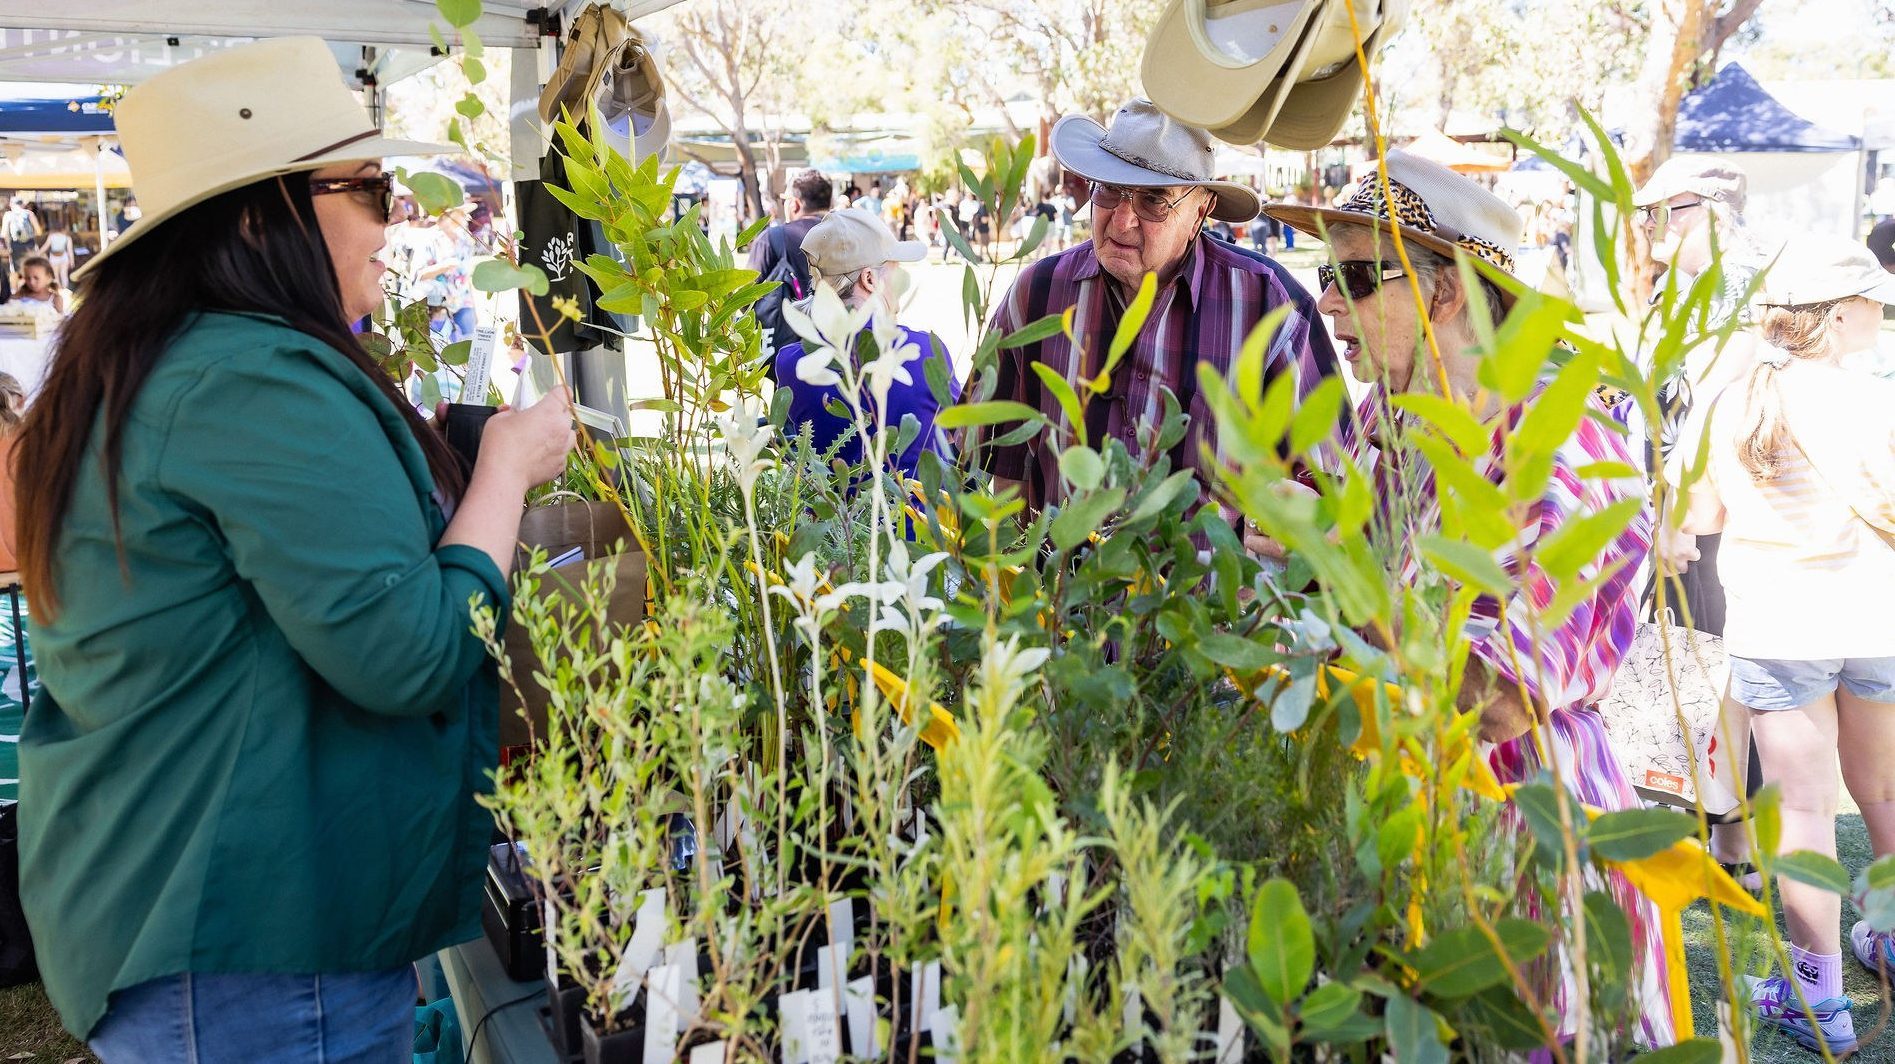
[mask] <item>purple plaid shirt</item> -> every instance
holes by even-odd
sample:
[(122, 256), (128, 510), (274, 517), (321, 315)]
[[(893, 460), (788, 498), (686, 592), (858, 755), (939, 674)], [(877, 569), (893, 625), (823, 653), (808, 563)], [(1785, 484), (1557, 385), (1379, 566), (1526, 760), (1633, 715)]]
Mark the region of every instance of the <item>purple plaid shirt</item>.
[[(1228, 378), (1247, 335), (1269, 311), (1287, 302), (1295, 307), (1271, 341), (1262, 381), (1265, 388), (1283, 372), (1293, 373), (1298, 403), (1338, 366), (1327, 332), (1315, 323), (1314, 301), (1290, 273), (1274, 261), (1213, 238), (1199, 236), (1173, 281), (1160, 287), (1143, 329), (1114, 372), (1111, 391), (1090, 401), (1103, 409), (1104, 433), (1124, 442), (1135, 458), (1141, 457), (1136, 435), (1144, 423), (1155, 433), (1165, 410), (1159, 386), (1168, 387), (1190, 414), (1188, 431), (1172, 454), (1173, 468), (1192, 468), (1207, 493), (1216, 480), (1213, 462), (1226, 462), (1208, 402), (1198, 393), (1196, 363), (1207, 362)], [(1023, 269), (989, 325), (1003, 337), (1040, 318), (1074, 308), (1073, 342), (1061, 334), (999, 353), (996, 399), (1021, 401), (1043, 412), (1056, 430), (1016, 445), (985, 448), (981, 461), (990, 474), (1023, 482), (1027, 502), (1036, 508), (1059, 502), (1063, 494), (1057, 456), (1074, 436), (1061, 407), (1029, 366), (1037, 360), (1074, 384), (1097, 373), (1119, 316), (1106, 289), (1115, 282), (1104, 273), (1089, 241)], [(1242, 521), (1239, 510), (1220, 504), (1220, 512), (1237, 528)], [(1088, 409), (1089, 429), (1098, 426), (1101, 412)]]

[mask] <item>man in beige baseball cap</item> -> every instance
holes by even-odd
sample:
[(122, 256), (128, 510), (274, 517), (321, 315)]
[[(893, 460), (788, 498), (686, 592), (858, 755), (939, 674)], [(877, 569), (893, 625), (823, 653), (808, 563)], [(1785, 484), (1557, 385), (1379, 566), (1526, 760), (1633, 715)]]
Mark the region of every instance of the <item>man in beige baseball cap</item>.
[[(876, 374), (864, 373), (862, 367), (838, 361), (855, 357), (852, 340), (842, 352), (807, 345), (801, 339), (778, 347), (774, 365), (776, 380), (793, 394), (786, 426), (792, 434), (807, 427), (818, 453), (839, 446), (835, 457), (852, 466), (862, 462), (862, 440), (851, 420), (830, 409), (849, 379), (863, 379), (859, 401), (871, 419), (889, 433), (898, 433), (905, 417), (914, 416), (920, 430), (902, 451), (887, 455), (890, 470), (912, 479), (925, 452), (950, 461), (953, 453), (944, 433), (934, 425), (940, 406), (958, 401), (960, 388), (944, 344), (933, 333), (897, 326), (895, 368)], [(928, 244), (918, 241), (900, 241), (881, 218), (865, 207), (830, 210), (809, 230), (801, 245), (815, 286), (828, 285), (851, 312), (870, 308), (886, 322), (894, 321), (905, 279), (899, 264), (926, 260)], [(947, 395), (938, 397), (928, 380), (927, 363), (932, 359), (944, 363)], [(808, 314), (821, 294), (796, 305)]]

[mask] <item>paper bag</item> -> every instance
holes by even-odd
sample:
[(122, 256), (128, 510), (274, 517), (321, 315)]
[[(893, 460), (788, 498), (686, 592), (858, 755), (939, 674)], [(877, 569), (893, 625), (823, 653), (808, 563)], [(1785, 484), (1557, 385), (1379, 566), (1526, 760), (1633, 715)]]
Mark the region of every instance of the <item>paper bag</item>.
[[(554, 599), (571, 597), (588, 581), (598, 581), (610, 570), (616, 575), (605, 618), (610, 629), (641, 624), (645, 615), (648, 562), (633, 540), (623, 516), (613, 504), (578, 501), (533, 507), (522, 517), (520, 535), (522, 563), (528, 548), (542, 548), (550, 559), (579, 546), (586, 557), (552, 568), (540, 580), (537, 595)], [(503, 642), (513, 677), (502, 684), (499, 730), (500, 747), (522, 746), (545, 734), (550, 697), (532, 674), (549, 671), (536, 657), (526, 633), (509, 624)]]
[[(1730, 723), (1729, 733), (1738, 749), (1728, 749), (1722, 716), (1729, 661), (1720, 638), (1672, 624), (1640, 623), (1633, 643), (1615, 674), (1610, 694), (1598, 704), (1614, 748), (1631, 783), (1644, 799), (1682, 806), (1700, 805), (1708, 816), (1721, 817), (1739, 804), (1737, 771), (1749, 722), (1741, 716)], [(1689, 727), (1689, 734), (1678, 725), (1680, 708)], [(1694, 785), (1694, 761), (1700, 789)]]

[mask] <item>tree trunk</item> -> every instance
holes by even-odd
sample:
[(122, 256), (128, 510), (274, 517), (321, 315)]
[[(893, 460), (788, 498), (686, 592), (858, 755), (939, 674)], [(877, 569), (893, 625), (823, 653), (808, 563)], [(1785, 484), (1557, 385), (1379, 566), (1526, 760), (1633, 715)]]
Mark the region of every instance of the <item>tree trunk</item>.
[(762, 176), (758, 168), (754, 152), (750, 144), (747, 127), (740, 111), (732, 125), (731, 132), (745, 204), (752, 220), (765, 214), (762, 196)]
[[(1628, 128), (1623, 158), (1634, 186), (1643, 184), (1670, 155), (1675, 136), (1678, 110), (1695, 68), (1703, 56), (1712, 55), (1756, 12), (1762, 0), (1734, 0), (1728, 10), (1718, 14), (1724, 0), (1662, 0), (1651, 20), (1645, 61), (1636, 85), (1638, 107)], [(1642, 226), (1628, 225), (1622, 239), (1630, 268), (1625, 272), (1633, 305), (1642, 305), (1649, 297), (1656, 270)]]

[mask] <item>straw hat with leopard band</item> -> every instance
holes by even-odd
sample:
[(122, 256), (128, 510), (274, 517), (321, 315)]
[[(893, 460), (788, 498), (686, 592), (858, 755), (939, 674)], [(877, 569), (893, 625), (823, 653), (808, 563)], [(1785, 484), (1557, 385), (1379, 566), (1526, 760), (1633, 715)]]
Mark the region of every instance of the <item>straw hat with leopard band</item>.
[[(1386, 159), (1387, 179), (1386, 192), (1380, 171), (1368, 173), (1348, 198), (1331, 209), (1288, 204), (1265, 206), (1264, 213), (1302, 232), (1322, 238), (1323, 231), (1346, 225), (1368, 226), (1386, 234), (1399, 227), (1403, 241), (1449, 258), (1467, 258), (1483, 271), (1499, 273), (1516, 280), (1514, 255), (1525, 226), (1519, 214), (1502, 199), (1470, 179), (1436, 163), (1399, 151), (1391, 151)], [(1511, 306), (1513, 295), (1503, 288), (1499, 294), (1504, 303)]]

